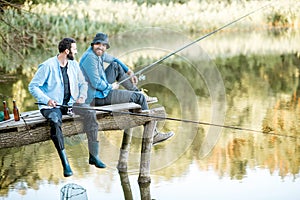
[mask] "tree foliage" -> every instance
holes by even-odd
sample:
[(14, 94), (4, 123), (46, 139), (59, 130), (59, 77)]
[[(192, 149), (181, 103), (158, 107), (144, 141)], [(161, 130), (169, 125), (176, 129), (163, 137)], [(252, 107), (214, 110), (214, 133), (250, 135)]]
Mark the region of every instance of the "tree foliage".
[[(3, 9), (9, 6), (9, 7), (13, 6), (14, 7), (22, 5), (26, 3), (26, 2), (30, 2), (27, 0), (0, 0), (0, 8)], [(34, 4), (44, 3), (57, 2), (57, 0), (30, 0), (31, 3)]]

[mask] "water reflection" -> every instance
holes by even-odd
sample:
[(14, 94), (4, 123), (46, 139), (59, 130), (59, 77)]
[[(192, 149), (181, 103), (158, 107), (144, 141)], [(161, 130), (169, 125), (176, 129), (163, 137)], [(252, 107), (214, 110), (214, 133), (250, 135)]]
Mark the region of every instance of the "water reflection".
[[(219, 142), (210, 155), (205, 159), (200, 159), (199, 154), (204, 135), (204, 129), (200, 128), (189, 149), (173, 163), (166, 167), (151, 172), (154, 183), (158, 181), (155, 177), (164, 177), (165, 180), (172, 181), (176, 177), (181, 177), (188, 172), (189, 167), (195, 160), (197, 168), (203, 171), (207, 171), (212, 168), (220, 177), (229, 177), (234, 180), (241, 180), (247, 177), (247, 172), (249, 168), (254, 170), (258, 167), (268, 169), (271, 174), (278, 172), (282, 178), (292, 174), (295, 180), (299, 176), (300, 164), (300, 145), (298, 141), (290, 139), (260, 134), (254, 134), (225, 130)], [(5, 197), (9, 192), (16, 191), (26, 197), (27, 190), (31, 188), (39, 190), (41, 183), (46, 182), (57, 185), (63, 180), (61, 173), (60, 164), (54, 149), (50, 142), (30, 145), (19, 148), (1, 149), (0, 154), (1, 158), (0, 179), (1, 196)], [(111, 173), (116, 171), (116, 165), (118, 157), (117, 152), (113, 153), (115, 148), (110, 145), (101, 144), (104, 161), (112, 166), (105, 170), (97, 170), (90, 167), (87, 163), (87, 151), (84, 144), (68, 146), (70, 158), (70, 162), (76, 173), (74, 181), (82, 179), (93, 180), (96, 188), (106, 188), (110, 191), (111, 184), (116, 181), (114, 177)], [(157, 149), (165, 150), (169, 156), (179, 153), (172, 149), (168, 148), (168, 144), (167, 145), (155, 146), (153, 150), (151, 168), (155, 168), (160, 165), (160, 160), (165, 159), (156, 153)], [(125, 199), (134, 199), (132, 187), (127, 173), (119, 173), (121, 184)], [(140, 195), (151, 196), (150, 191), (150, 185), (140, 185)], [(129, 162), (129, 169), (134, 169), (139, 159), (139, 156), (132, 156)], [(105, 135), (101, 135), (101, 141), (106, 140), (112, 141), (117, 135), (112, 134), (108, 139)], [(136, 140), (133, 140), (132, 148), (136, 151), (140, 151), (138, 147), (140, 143)], [(120, 135), (117, 139), (121, 140), (122, 136)], [(118, 142), (114, 141), (118, 146)]]
[[(123, 191), (124, 193), (124, 199), (127, 200), (134, 200), (131, 187), (129, 179), (128, 174), (127, 172), (119, 172), (119, 174)], [(150, 185), (150, 183), (139, 183), (140, 193), (140, 195), (141, 199), (146, 200), (151, 200)]]
[[(236, 55), (231, 57), (217, 58), (215, 62), (223, 78), (226, 91), (226, 115), (225, 124), (259, 130), (271, 130), (281, 135), (280, 136), (227, 129), (223, 129), (222, 133), (213, 150), (204, 159), (201, 155), (202, 144), (210, 126), (196, 126), (170, 121), (161, 122), (159, 128), (163, 130), (175, 130), (176, 136), (165, 144), (159, 145), (153, 147), (151, 162), (151, 175), (152, 181), (151, 185), (139, 185), (140, 192), (138, 196), (144, 198), (151, 197), (159, 188), (152, 189), (150, 195), (150, 188), (163, 182), (167, 185), (174, 183), (178, 179), (193, 188), (189, 180), (184, 180), (188, 175), (192, 166), (199, 172), (210, 173), (211, 171), (224, 180), (227, 176), (232, 181), (236, 180), (243, 181), (250, 176), (249, 169), (258, 174), (257, 169), (263, 169), (273, 176), (280, 177), (281, 181), (291, 177), (293, 183), (298, 184), (300, 167), (300, 146), (299, 139), (284, 137), (289, 136), (300, 137), (299, 132), (300, 121), (298, 115), (300, 111), (299, 54), (295, 53), (286, 54), (250, 55)], [(69, 138), (78, 142), (67, 142), (68, 154), (75, 174), (71, 181), (78, 182), (85, 181), (93, 183), (87, 191), (91, 190), (99, 196), (120, 195), (106, 199), (135, 199), (137, 195), (134, 189), (137, 182), (129, 179), (139, 170), (141, 130), (137, 128), (133, 134), (128, 166), (128, 173), (117, 174), (117, 166), (122, 136), (122, 132), (115, 131), (99, 133), (101, 144), (101, 157), (108, 165), (108, 170), (98, 170), (90, 167), (87, 162), (88, 154), (85, 143), (85, 139), (80, 138), (80, 142), (74, 137)], [(16, 148), (0, 149), (0, 196), (7, 200), (11, 194), (16, 193), (27, 199), (31, 199), (29, 192), (32, 189), (38, 192), (45, 183), (54, 187), (59, 191), (61, 183), (66, 181), (61, 174), (61, 165), (54, 148), (49, 141)], [(13, 97), (17, 100), (21, 111), (36, 109), (34, 105), (35, 101), (27, 91), (27, 87), (30, 77), (27, 70), (20, 68), (17, 73), (1, 71), (0, 90), (2, 98), (12, 102)], [(212, 116), (210, 95), (203, 80), (198, 80), (193, 76), (194, 71), (186, 70), (186, 63), (168, 62), (167, 66), (176, 70), (185, 76), (192, 85), (197, 97), (198, 112), (185, 113), (183, 117), (209, 122)], [(149, 83), (144, 86), (150, 91), (150, 95), (157, 96), (160, 104), (164, 106), (169, 117), (182, 117), (183, 111), (177, 97), (170, 89), (154, 84)], [(272, 187), (271, 177), (260, 177)], [(184, 110), (192, 111), (194, 105), (187, 104)], [(282, 183), (281, 187), (283, 192), (288, 188), (288, 184)], [(177, 89), (182, 90), (186, 89), (179, 84)], [(184, 191), (171, 191), (176, 194)], [(211, 188), (216, 189), (213, 182)], [(191, 191), (196, 195), (199, 191)], [(54, 195), (49, 198), (55, 199)], [(159, 200), (160, 195), (156, 194)]]
[(125, 199), (128, 200), (133, 200), (133, 198), (130, 182), (128, 177), (128, 173), (126, 172), (120, 172), (119, 170), (119, 174), (121, 182), (121, 183), (123, 190)]

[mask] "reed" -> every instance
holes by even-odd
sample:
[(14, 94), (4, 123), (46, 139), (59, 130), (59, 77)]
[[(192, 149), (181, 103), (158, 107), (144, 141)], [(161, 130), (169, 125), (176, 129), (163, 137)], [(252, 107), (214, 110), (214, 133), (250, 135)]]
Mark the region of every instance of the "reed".
[[(48, 3), (35, 5), (27, 3), (19, 10), (12, 8), (5, 9), (1, 15), (1, 21), (0, 25), (1, 31), (0, 35), (1, 47), (1, 63), (13, 60), (14, 55), (16, 54), (23, 59), (32, 49), (40, 48), (46, 51), (53, 48), (62, 37), (69, 36), (74, 37), (77, 41), (84, 42), (90, 41), (94, 34), (100, 31), (106, 32), (110, 35), (114, 35), (121, 32), (147, 27), (164, 27), (190, 35), (200, 35), (211, 31), (239, 17), (245, 13), (252, 11), (272, 1), (204, 1), (190, 0), (183, 4), (170, 2), (166, 4), (156, 4), (150, 5), (145, 3), (140, 4), (133, 0), (123, 1), (102, 0), (101, 2), (96, 0), (85, 1), (58, 1), (55, 3)], [(226, 30), (246, 32), (250, 30), (264, 30), (268, 28), (296, 28), (300, 26), (299, 20), (300, 16), (300, 3), (296, 0), (291, 0), (287, 3), (286, 1), (275, 1), (270, 7), (258, 12), (243, 20)], [(11, 51), (15, 53), (6, 53)]]

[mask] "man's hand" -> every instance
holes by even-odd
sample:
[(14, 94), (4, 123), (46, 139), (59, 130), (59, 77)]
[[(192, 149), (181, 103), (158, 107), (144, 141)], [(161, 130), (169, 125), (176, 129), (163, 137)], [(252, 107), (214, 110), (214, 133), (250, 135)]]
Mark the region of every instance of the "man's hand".
[(81, 103), (79, 104), (85, 103), (84, 98), (83, 97), (79, 97), (76, 101), (76, 103)]
[(128, 70), (127, 74), (132, 78), (130, 79), (133, 84), (136, 85), (137, 85), (138, 81), (138, 80), (137, 76), (135, 76), (133, 71), (132, 70)]
[(53, 101), (55, 100), (50, 99), (47, 104), (49, 105), (47, 106), (56, 107), (57, 103), (58, 102)]
[(112, 89), (114, 90), (119, 88), (119, 84), (116, 82), (112, 84)]

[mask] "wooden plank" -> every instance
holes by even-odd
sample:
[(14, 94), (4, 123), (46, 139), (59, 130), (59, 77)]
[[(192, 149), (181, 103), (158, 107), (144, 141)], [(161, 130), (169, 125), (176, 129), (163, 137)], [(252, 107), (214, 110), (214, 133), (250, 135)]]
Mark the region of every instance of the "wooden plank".
[[(18, 122), (13, 121), (11, 126), (1, 126), (0, 131), (0, 148), (5, 148), (19, 146), (45, 141), (50, 139), (49, 132), (49, 126), (46, 120), (42, 116), (41, 118), (37, 117), (30, 120), (25, 119), (25, 123), (22, 119)], [(101, 113), (97, 114), (99, 126), (99, 131), (114, 130), (122, 130), (139, 126), (143, 125), (147, 122), (153, 120), (158, 120), (150, 117), (118, 114)], [(72, 117), (64, 116), (63, 121), (62, 129), (65, 136), (70, 136), (79, 134), (83, 133), (83, 129), (82, 123), (79, 122), (78, 118), (79, 116)], [(165, 111), (163, 107), (150, 110), (152, 111), (151, 115), (161, 116), (165, 116)], [(124, 108), (119, 105), (115, 107), (118, 110)], [(27, 127), (25, 124), (26, 121)]]
[[(36, 111), (31, 111), (22, 113), (20, 121), (14, 121), (14, 119), (13, 118), (7, 121), (4, 121), (0, 123), (0, 133), (6, 131), (4, 130), (9, 129), (17, 127), (23, 127), (27, 125), (24, 123), (31, 124), (38, 124), (42, 122), (46, 122), (46, 120), (42, 115), (39, 110), (34, 110)], [(134, 110), (138, 110), (142, 107), (140, 105), (133, 103), (124, 103), (120, 104), (117, 104), (105, 106), (95, 107), (90, 107), (87, 109), (102, 109), (110, 111), (115, 111)], [(67, 115), (63, 115), (63, 121), (73, 117), (71, 117)], [(97, 114), (103, 114), (108, 112), (98, 111)], [(79, 116), (75, 115), (73, 118), (77, 118)]]
[(91, 107), (91, 108), (96, 110), (99, 109), (99, 110), (101, 109), (111, 111), (116, 111), (114, 112), (118, 111), (129, 110), (141, 109), (141, 106), (139, 104), (131, 103), (124, 103), (120, 104), (116, 104), (104, 106), (98, 107), (100, 106)]

